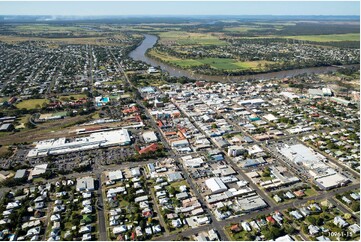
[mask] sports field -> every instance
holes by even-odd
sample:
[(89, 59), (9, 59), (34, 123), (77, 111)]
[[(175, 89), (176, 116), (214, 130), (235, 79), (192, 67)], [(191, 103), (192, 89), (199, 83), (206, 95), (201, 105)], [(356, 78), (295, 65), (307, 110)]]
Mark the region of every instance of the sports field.
[[(48, 103), (50, 102), (46, 99), (27, 99), (29, 100), (24, 100), (17, 104), (16, 103), (16, 107), (19, 109), (23, 109), (24, 108), (28, 110), (35, 109), (39, 107), (40, 105), (40, 108), (43, 104), (44, 103)], [(38, 107), (37, 106), (38, 104)]]

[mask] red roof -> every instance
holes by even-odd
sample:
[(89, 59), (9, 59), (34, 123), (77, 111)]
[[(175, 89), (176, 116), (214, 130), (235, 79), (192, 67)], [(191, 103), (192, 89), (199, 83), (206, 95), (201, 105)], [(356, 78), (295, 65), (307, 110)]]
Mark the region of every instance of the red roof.
[(275, 223), (275, 221), (273, 217), (272, 216), (268, 216), (267, 218), (266, 216), (266, 219), (268, 222)]
[(141, 154), (149, 152), (153, 152), (157, 150), (158, 148), (158, 144), (156, 143), (152, 143), (152, 144), (144, 148), (139, 151), (139, 154)]

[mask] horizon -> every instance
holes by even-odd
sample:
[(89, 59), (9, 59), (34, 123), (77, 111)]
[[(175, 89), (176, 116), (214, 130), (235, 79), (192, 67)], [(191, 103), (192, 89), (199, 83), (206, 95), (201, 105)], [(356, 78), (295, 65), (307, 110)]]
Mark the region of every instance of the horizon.
[(272, 16), (360, 16), (360, 3), (357, 1), (310, 1), (301, 2), (297, 1), (254, 1), (256, 2), (242, 1), (238, 2), (232, 1), (219, 2), (214, 1), (208, 2), (201, 1), (195, 2), (186, 1), (182, 2), (156, 1), (158, 2), (146, 1), (137, 1), (133, 2), (125, 1), (118, 2), (112, 1), (99, 2), (93, 1), (79, 1), (71, 2), (65, 1), (61, 2), (55, 1), (42, 1), (38, 2), (30, 1), (6, 2), (4, 1), (0, 3), (0, 15), (5, 16), (75, 16), (79, 17), (122, 16), (202, 16)]

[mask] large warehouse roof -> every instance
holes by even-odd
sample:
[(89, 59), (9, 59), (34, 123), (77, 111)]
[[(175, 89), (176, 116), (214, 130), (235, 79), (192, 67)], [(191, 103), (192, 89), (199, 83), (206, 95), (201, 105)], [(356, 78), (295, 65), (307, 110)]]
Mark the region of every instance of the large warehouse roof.
[(89, 136), (76, 138), (71, 140), (64, 138), (44, 140), (36, 143), (36, 147), (28, 152), (28, 157), (45, 156), (49, 154), (62, 154), (79, 151), (93, 149), (118, 145), (125, 145), (130, 144), (130, 137), (128, 132), (125, 128), (120, 130), (118, 130), (103, 132), (93, 133)]
[(213, 193), (219, 193), (227, 190), (227, 188), (226, 186), (220, 178), (211, 178), (207, 180), (206, 179), (205, 183), (207, 186), (212, 192)]

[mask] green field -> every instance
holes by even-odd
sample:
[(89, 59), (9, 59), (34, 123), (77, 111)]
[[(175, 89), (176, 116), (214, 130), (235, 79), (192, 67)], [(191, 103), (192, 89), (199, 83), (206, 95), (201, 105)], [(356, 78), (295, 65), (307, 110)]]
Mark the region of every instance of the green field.
[(174, 42), (180, 45), (227, 45), (227, 42), (219, 40), (220, 39), (216, 36), (210, 34), (200, 33), (189, 33), (181, 31), (170, 31), (168, 32), (162, 32), (159, 34), (160, 40), (163, 43), (170, 42)]
[[(22, 109), (24, 108), (29, 110), (32, 109), (41, 108), (44, 102), (45, 103), (49, 103), (49, 101), (45, 99), (27, 99), (29, 100), (25, 100), (15, 105), (18, 109)], [(38, 107), (37, 106), (38, 104)]]
[(341, 34), (321, 35), (311, 35), (291, 36), (286, 36), (282, 38), (285, 38), (300, 40), (308, 41), (321, 42), (331, 42), (350, 41), (360, 41), (360, 33), (351, 33), (347, 34)]
[(244, 62), (240, 61), (230, 58), (214, 58), (192, 59), (182, 59), (175, 57), (169, 55), (165, 53), (153, 50), (149, 52), (150, 55), (168, 63), (176, 65), (182, 68), (189, 68), (206, 64), (210, 65), (213, 69), (230, 70), (234, 70), (259, 69), (263, 67), (267, 63), (273, 63), (266, 61), (250, 61)]

